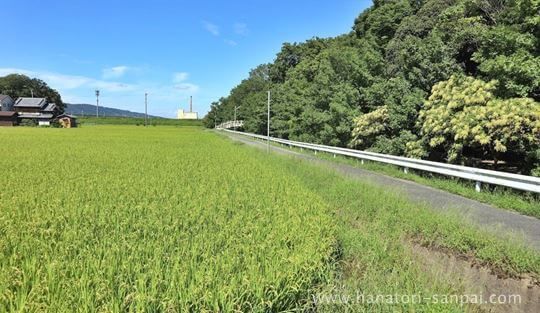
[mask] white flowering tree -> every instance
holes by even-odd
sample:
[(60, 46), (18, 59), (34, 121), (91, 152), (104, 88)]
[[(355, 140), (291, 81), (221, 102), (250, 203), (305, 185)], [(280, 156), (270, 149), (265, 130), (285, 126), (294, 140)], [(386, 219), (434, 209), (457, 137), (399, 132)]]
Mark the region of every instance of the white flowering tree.
[(492, 94), (497, 87), (497, 81), (486, 82), (471, 77), (461, 76), (452, 76), (449, 80), (438, 83), (432, 89), (432, 93), (420, 112), (418, 125), (421, 130), (421, 140), (408, 144), (408, 155), (416, 157), (421, 157), (427, 155), (428, 151), (436, 149), (446, 152), (446, 157), (449, 162), (458, 162), (464, 158), (463, 152), (466, 147), (470, 151), (480, 152), (485, 159), (494, 160), (495, 166), (505, 152), (511, 152), (520, 155), (525, 155), (540, 149), (540, 103), (528, 98), (499, 99)]

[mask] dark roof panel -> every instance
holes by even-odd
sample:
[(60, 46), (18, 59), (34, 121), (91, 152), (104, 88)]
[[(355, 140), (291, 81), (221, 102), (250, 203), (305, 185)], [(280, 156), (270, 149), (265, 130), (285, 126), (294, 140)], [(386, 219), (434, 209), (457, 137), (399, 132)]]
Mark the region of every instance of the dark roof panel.
[(15, 103), (15, 107), (29, 107), (40, 108), (46, 105), (47, 102), (45, 98), (22, 98), (22, 97), (17, 99)]
[(57, 116), (57, 118), (61, 118), (66, 117), (74, 119), (78, 118), (76, 116), (64, 113), (65, 114), (61, 114)]
[(42, 110), (46, 112), (51, 112), (55, 110), (56, 108), (56, 104), (54, 103), (49, 103), (45, 109)]

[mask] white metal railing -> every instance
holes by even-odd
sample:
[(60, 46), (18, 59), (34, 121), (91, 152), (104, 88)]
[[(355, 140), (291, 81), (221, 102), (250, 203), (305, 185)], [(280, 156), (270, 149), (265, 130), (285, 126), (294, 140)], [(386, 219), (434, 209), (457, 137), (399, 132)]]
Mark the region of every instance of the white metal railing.
[(244, 126), (244, 122), (243, 120), (240, 120), (236, 121), (230, 121), (222, 123), (216, 126), (216, 129), (233, 129), (240, 128)]
[(260, 135), (229, 130), (225, 129), (225, 131), (255, 138), (266, 140), (268, 139), (273, 142), (310, 150), (330, 153), (336, 155), (348, 156), (362, 160), (368, 160), (402, 167), (406, 173), (411, 169), (419, 170), (438, 174), (470, 180), (476, 182), (476, 190), (480, 192), (482, 183), (503, 186), (530, 192), (540, 193), (540, 178), (529, 176), (463, 166), (430, 161), (409, 158), (351, 149), (328, 146), (288, 140)]

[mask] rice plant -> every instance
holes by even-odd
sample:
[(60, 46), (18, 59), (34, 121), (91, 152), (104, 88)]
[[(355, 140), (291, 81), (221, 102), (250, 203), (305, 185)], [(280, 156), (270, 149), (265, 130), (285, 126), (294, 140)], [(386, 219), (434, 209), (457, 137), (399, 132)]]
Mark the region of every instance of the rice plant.
[(335, 230), (327, 206), (319, 197), (293, 178), (281, 167), (258, 153), (237, 147), (211, 133), (189, 128), (104, 126), (68, 130), (19, 128), (0, 130), (4, 147), (18, 147), (0, 150), (0, 165), (6, 170), (1, 177), (0, 204), (0, 311), (151, 311), (279, 311), (305, 308), (310, 305), (308, 294), (328, 279), (335, 242)]

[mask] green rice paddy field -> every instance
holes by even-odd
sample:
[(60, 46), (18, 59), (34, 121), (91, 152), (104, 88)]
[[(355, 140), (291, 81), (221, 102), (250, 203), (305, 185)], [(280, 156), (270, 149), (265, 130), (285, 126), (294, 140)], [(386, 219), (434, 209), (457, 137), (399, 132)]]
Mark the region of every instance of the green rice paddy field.
[(416, 264), (404, 243), (411, 239), (469, 255), (510, 275), (528, 274), (537, 277), (540, 272), (540, 255), (508, 240), (501, 240), (462, 223), (456, 218), (439, 215), (371, 185), (343, 178), (327, 170), (284, 157), (271, 155), (233, 142), (219, 134), (194, 127), (93, 126), (75, 129), (1, 128), (0, 175), (0, 312), (202, 312), (271, 312), (315, 310), (458, 312), (472, 309), (456, 304), (344, 304), (328, 307), (318, 303), (316, 296), (324, 292), (361, 290), (373, 293), (420, 293), (424, 294), (460, 292), (459, 285), (435, 279)]

